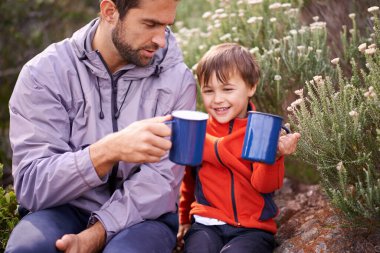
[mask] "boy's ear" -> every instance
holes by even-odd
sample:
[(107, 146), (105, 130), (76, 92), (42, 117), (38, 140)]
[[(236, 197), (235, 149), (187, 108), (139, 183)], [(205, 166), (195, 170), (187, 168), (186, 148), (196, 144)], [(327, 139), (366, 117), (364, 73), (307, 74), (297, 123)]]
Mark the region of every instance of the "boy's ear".
[(109, 23), (114, 24), (112, 23), (116, 24), (118, 20), (119, 16), (115, 3), (111, 0), (102, 0), (100, 4), (100, 14), (102, 19)]
[(248, 89), (248, 97), (250, 98), (255, 94), (257, 86), (257, 83), (255, 84), (251, 87)]

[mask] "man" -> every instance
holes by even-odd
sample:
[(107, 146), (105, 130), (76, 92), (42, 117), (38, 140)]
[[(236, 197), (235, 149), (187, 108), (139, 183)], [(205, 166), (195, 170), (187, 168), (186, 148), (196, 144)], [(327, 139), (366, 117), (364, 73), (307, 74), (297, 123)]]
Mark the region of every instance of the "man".
[(177, 0), (101, 0), (100, 5), (100, 19), (96, 19), (75, 33), (73, 37), (52, 45), (25, 65), (21, 72), (10, 101), (10, 138), (13, 151), (13, 171), (15, 191), (20, 204), (31, 212), (23, 218), (13, 231), (5, 252), (99, 252), (170, 252), (175, 245), (177, 225), (176, 206), (179, 185), (183, 175), (183, 169), (168, 160), (167, 152), (171, 145), (169, 140), (170, 130), (163, 122), (170, 119), (172, 110), (195, 109), (196, 87), (192, 74), (185, 65), (172, 33), (167, 27), (174, 22), (177, 4)]

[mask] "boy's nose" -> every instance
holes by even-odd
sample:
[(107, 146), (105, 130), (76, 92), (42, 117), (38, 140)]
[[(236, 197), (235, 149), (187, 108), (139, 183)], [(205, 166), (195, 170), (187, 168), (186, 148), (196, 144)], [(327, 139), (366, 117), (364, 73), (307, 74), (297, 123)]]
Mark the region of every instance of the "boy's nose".
[(216, 92), (214, 98), (214, 103), (220, 103), (224, 101), (224, 99), (222, 95)]

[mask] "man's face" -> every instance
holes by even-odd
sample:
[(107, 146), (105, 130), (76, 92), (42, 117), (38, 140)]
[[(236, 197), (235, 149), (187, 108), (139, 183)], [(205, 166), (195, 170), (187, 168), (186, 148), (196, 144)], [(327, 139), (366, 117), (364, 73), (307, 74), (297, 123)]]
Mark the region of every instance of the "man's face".
[(145, 66), (149, 64), (154, 56), (155, 52), (161, 47), (161, 48), (165, 47), (165, 29), (167, 25), (173, 24), (176, 12), (177, 1), (173, 0), (141, 0), (138, 8), (130, 9), (122, 20), (119, 19), (115, 27), (112, 32), (112, 40), (121, 58), (129, 64), (134, 64), (138, 66)]

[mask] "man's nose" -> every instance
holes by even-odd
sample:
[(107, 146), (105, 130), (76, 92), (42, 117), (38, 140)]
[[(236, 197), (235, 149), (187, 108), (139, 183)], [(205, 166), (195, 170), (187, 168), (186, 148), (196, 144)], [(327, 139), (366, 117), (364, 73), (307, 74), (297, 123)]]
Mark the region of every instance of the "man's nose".
[(166, 28), (161, 28), (160, 30), (155, 33), (152, 39), (152, 42), (156, 44), (161, 48), (164, 48), (166, 46), (165, 29)]

